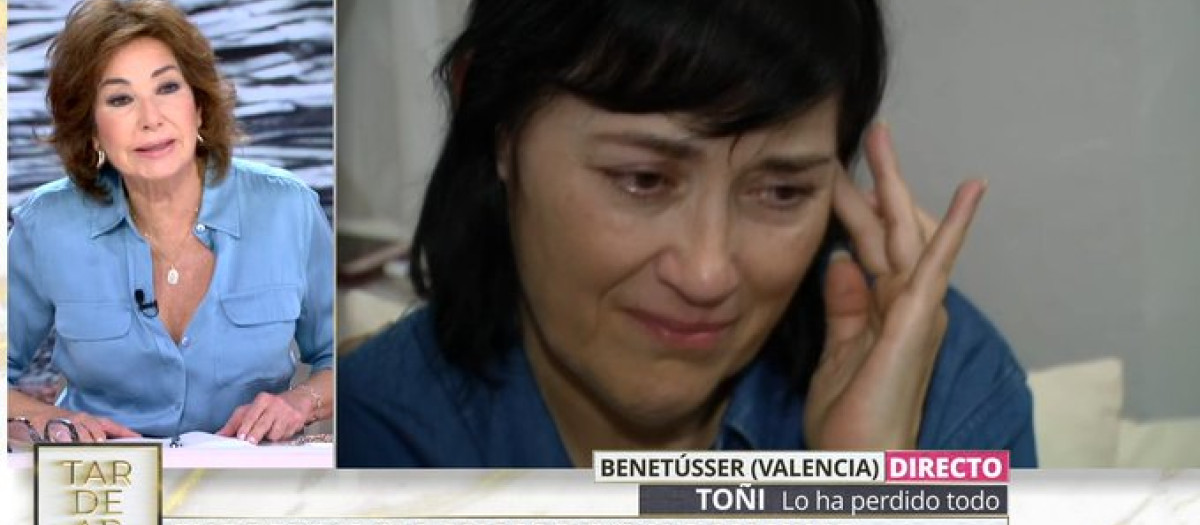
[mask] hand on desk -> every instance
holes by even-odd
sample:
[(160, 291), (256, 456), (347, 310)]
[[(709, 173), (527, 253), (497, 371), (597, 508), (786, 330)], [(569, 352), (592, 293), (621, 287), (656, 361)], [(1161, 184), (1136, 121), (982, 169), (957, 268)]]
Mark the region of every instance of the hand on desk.
[(300, 402), (287, 399), (294, 392), (290, 391), (282, 394), (259, 393), (251, 403), (236, 408), (224, 427), (218, 431), (217, 435), (241, 439), (253, 444), (265, 441), (278, 441), (290, 438), (303, 430), (308, 418)]
[[(69, 442), (75, 440), (85, 443), (103, 442), (109, 438), (140, 437), (138, 433), (107, 418), (99, 417), (83, 412), (76, 412), (63, 409), (42, 401), (38, 398), (39, 392), (29, 393), (17, 388), (9, 387), (8, 392), (9, 439), (19, 441), (32, 439), (36, 441)], [(69, 426), (61, 424), (47, 425), (51, 421), (69, 422)], [(71, 434), (72, 426), (75, 431), (75, 438)], [(13, 423), (20, 420), (26, 423)], [(27, 422), (29, 428), (23, 428)]]
[(78, 442), (83, 443), (99, 443), (111, 438), (138, 438), (140, 434), (107, 418), (99, 417), (83, 412), (73, 412), (53, 407), (27, 418), (30, 424), (39, 435), (42, 440), (54, 442), (73, 442), (73, 438), (68, 427), (64, 425), (46, 425), (51, 421), (56, 419), (69, 421), (75, 429)]

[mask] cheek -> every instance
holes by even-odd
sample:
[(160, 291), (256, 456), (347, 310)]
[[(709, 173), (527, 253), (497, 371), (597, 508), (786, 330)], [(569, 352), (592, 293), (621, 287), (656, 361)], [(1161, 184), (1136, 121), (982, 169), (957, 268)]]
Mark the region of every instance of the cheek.
[(785, 227), (766, 226), (754, 224), (744, 226), (742, 240), (738, 249), (738, 258), (747, 292), (755, 295), (748, 304), (763, 304), (773, 310), (782, 310), (813, 263), (816, 252), (824, 238), (829, 225), (831, 208), (827, 198), (808, 205), (796, 222)]
[(180, 100), (172, 101), (171, 110), (176, 116), (177, 122), (189, 122), (198, 125), (200, 121), (200, 117), (199, 110), (195, 104), (193, 97), (191, 95), (179, 97)]
[[(648, 232), (634, 221), (606, 205), (586, 183), (579, 183), (584, 174), (567, 174), (557, 181), (525, 190), (513, 201), (514, 235), (518, 252), (517, 256), (526, 288), (546, 288), (548, 294), (575, 302), (575, 307), (589, 307), (600, 300), (640, 267), (645, 257)], [(541, 182), (533, 177), (524, 177), (521, 184), (537, 184)]]
[(181, 116), (194, 122), (197, 128), (202, 121), (202, 114), (200, 106), (196, 101), (195, 92), (192, 88), (185, 83), (184, 91), (178, 99), (172, 102), (178, 106), (178, 110)]
[(542, 288), (558, 303), (574, 302), (573, 308), (591, 308), (639, 266), (646, 235), (644, 224), (613, 206), (603, 179), (583, 166), (579, 160), (566, 152), (571, 149), (557, 136), (544, 136), (536, 133), (527, 139), (518, 156), (518, 168), (512, 169), (516, 179), (510, 183), (510, 199), (517, 256), (526, 290), (532, 294), (535, 288)]
[(106, 111), (102, 110), (97, 112), (95, 118), (96, 135), (102, 144), (111, 147), (113, 142), (117, 140), (122, 134), (122, 129), (124, 122), (120, 115), (111, 111)]

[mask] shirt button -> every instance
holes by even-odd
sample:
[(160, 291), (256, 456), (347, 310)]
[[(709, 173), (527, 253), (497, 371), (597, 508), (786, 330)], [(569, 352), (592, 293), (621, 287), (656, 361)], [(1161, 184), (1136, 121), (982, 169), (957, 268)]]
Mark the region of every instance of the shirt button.
[(181, 342), (181, 346), (185, 348), (187, 348), (191, 346), (191, 339), (186, 336), (182, 338)]
[(195, 228), (195, 230), (199, 232), (203, 232), (206, 230), (206, 226), (203, 224), (197, 224)]

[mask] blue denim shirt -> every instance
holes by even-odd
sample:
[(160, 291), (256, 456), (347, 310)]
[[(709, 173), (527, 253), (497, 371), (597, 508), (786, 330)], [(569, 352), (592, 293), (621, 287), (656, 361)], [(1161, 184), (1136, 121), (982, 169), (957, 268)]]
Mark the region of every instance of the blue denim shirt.
[[(498, 365), (501, 381), (491, 386), (446, 362), (436, 343), (429, 308), (423, 308), (407, 316), (338, 362), (338, 467), (571, 467), (571, 462), (537, 386), (523, 348), (515, 346)], [(950, 321), (928, 389), (918, 444), (921, 449), (1007, 449), (1014, 467), (1037, 466), (1032, 420), (1032, 399), (1024, 374), (1005, 341), (990, 323), (956, 291), (949, 291), (945, 303)], [(781, 366), (762, 354), (738, 375), (713, 448), (728, 450), (806, 450), (803, 429), (805, 394), (794, 386)]]
[(236, 407), (250, 402), (257, 393), (286, 390), (296, 368), (291, 343), (298, 345), (300, 359), (317, 370), (333, 367), (333, 265), (331, 229), (313, 191), (283, 170), (235, 159), (227, 176), (214, 185), (209, 172), (194, 235), (216, 255), (211, 284), (177, 345), (159, 318), (138, 309), (134, 290), (143, 290), (143, 303), (155, 300), (150, 247), (132, 223), (119, 176), (109, 168), (101, 176), (113, 196), (111, 205), (102, 204), (85, 196), (66, 178), (41, 186), (14, 212), (9, 241), (8, 378), (11, 387), (30, 362), (36, 349), (53, 328), (57, 336), (51, 359), (68, 383), (57, 404), (63, 408), (107, 417), (147, 436), (166, 436), (194, 430), (214, 432), (222, 427)]

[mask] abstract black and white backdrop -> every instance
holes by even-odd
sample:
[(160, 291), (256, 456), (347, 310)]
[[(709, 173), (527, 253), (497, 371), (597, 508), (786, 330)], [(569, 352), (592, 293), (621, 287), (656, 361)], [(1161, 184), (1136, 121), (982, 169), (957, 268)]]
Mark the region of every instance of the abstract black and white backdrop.
[[(238, 102), (235, 114), (248, 139), (235, 150), (235, 155), (289, 170), (319, 192), (328, 217), (332, 217), (334, 174), (333, 145), (334, 11), (333, 0), (177, 0), (177, 4), (213, 43), (222, 73), (236, 86)], [(46, 85), (45, 58), (50, 40), (59, 32), (73, 3), (59, 0), (9, 0), (8, 5), (8, 209), (19, 204), (34, 187), (65, 175), (51, 146), (37, 139), (51, 134), (50, 121), (44, 98)]]

